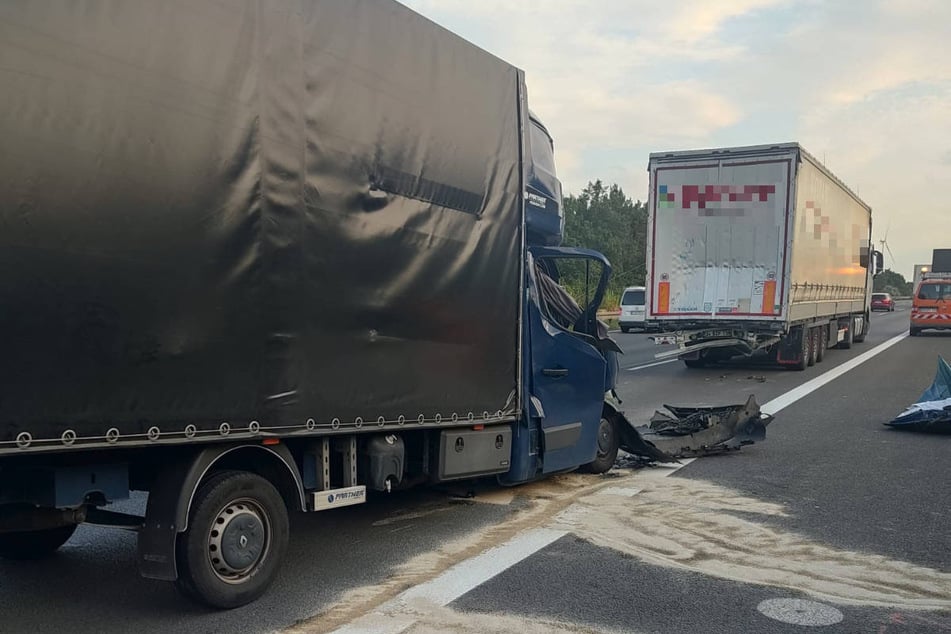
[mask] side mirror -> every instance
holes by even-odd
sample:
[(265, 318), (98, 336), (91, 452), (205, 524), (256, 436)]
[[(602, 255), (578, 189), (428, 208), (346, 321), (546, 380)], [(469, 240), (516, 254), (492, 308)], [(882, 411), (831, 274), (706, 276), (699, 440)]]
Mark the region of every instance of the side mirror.
[(884, 269), (884, 262), (883, 253), (880, 251), (873, 251), (874, 263), (874, 275), (879, 275)]

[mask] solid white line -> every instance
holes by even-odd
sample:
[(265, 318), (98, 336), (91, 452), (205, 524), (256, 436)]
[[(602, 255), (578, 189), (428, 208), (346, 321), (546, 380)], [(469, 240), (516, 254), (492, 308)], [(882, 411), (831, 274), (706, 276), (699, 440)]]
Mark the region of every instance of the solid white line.
[(638, 366), (631, 367), (626, 369), (626, 371), (635, 371), (645, 369), (662, 365), (670, 363), (674, 363), (679, 361), (679, 359), (670, 359), (668, 360), (654, 362)]
[(908, 337), (907, 332), (890, 339), (870, 350), (840, 365), (768, 402), (761, 406), (761, 411), (768, 414), (773, 415), (792, 404), (881, 353)]
[(413, 625), (416, 619), (399, 613), (400, 609), (415, 601), (422, 601), (443, 607), (509, 568), (568, 534), (567, 531), (541, 528), (522, 533), (502, 545), (487, 550), (480, 554), (452, 567), (434, 579), (407, 590), (374, 611), (336, 630), (334, 634), (355, 634), (363, 632), (385, 632), (389, 634), (399, 634)]
[[(565, 530), (538, 528), (523, 533), (503, 544), (489, 549), (467, 560), (460, 562), (432, 580), (409, 589), (374, 610), (335, 630), (332, 634), (400, 634), (414, 625), (418, 619), (409, 611), (404, 610), (412, 603), (419, 601), (444, 607), (474, 589), (568, 534)], [(694, 458), (687, 458), (679, 464), (663, 465), (638, 471), (637, 480), (664, 478), (693, 462)], [(640, 492), (639, 488), (629, 487), (610, 487), (596, 492), (600, 494), (633, 496)]]

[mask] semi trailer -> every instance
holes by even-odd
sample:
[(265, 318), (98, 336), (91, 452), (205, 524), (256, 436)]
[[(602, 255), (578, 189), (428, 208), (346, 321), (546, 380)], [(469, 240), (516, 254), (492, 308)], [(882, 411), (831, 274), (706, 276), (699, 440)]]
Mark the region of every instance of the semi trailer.
[(659, 344), (677, 344), (674, 349), (658, 354), (657, 358), (680, 358), (691, 369), (742, 355), (769, 354), (778, 364), (801, 370), (822, 360), (829, 347), (847, 348), (865, 338), (869, 330), (870, 299), (873, 277), (882, 267), (882, 255), (871, 248), (872, 209), (797, 143), (656, 153), (649, 158), (650, 183), (647, 262), (648, 298), (647, 324), (664, 332), (653, 339)]

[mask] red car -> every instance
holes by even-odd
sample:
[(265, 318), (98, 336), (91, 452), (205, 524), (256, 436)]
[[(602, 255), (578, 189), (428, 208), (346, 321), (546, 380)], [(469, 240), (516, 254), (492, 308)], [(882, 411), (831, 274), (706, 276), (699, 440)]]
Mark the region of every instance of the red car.
[(871, 310), (893, 311), (895, 310), (895, 302), (889, 293), (874, 293), (871, 298)]

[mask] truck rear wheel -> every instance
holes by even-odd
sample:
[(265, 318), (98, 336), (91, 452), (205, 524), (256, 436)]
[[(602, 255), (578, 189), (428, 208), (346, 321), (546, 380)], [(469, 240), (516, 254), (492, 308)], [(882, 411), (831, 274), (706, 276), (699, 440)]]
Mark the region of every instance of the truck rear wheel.
[[(866, 336), (870, 330), (870, 320), (867, 314), (863, 319), (863, 326), (860, 332), (856, 333), (853, 338), (854, 343), (861, 343), (865, 341)], [(853, 327), (855, 322), (853, 318)]]
[(819, 343), (816, 356), (816, 362), (820, 363), (824, 360), (827, 348), (828, 348), (828, 326), (822, 326), (817, 329), (819, 332)]
[(839, 342), (837, 347), (841, 349), (849, 349), (852, 347), (854, 334), (854, 321), (850, 318), (848, 322), (848, 328), (844, 338), (841, 342)]
[(76, 524), (32, 531), (0, 533), (0, 557), (11, 560), (33, 560), (42, 558), (51, 554), (67, 542), (76, 530)]
[(289, 532), (287, 509), (277, 489), (269, 482), (256, 474), (238, 471), (228, 471), (212, 476), (198, 488), (191, 506), (188, 529), (179, 536), (177, 555), (179, 578), (176, 583), (182, 593), (197, 601), (218, 608), (233, 608), (249, 603), (264, 593), (276, 576), (287, 547)]
[(803, 371), (810, 365), (811, 345), (811, 335), (809, 329), (805, 326), (800, 326), (798, 335), (800, 338), (800, 343), (798, 357), (795, 363), (789, 366), (792, 370)]
[(809, 347), (808, 366), (814, 366), (818, 360), (819, 338), (820, 337), (818, 328), (810, 328), (807, 330), (809, 341)]
[(583, 466), (581, 470), (588, 473), (600, 474), (608, 471), (614, 466), (619, 449), (620, 439), (614, 421), (603, 415), (599, 424), (597, 445), (598, 443), (597, 455), (594, 461)]

